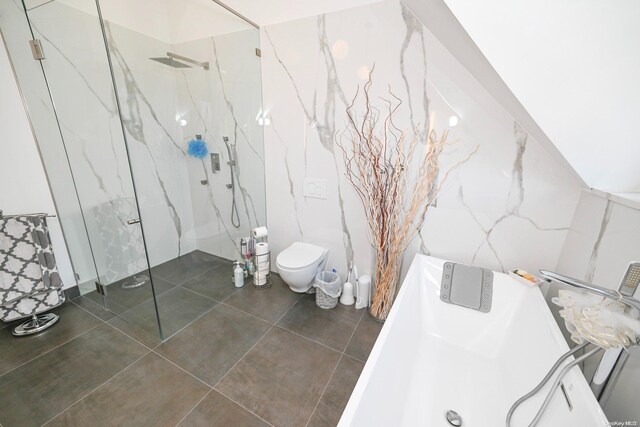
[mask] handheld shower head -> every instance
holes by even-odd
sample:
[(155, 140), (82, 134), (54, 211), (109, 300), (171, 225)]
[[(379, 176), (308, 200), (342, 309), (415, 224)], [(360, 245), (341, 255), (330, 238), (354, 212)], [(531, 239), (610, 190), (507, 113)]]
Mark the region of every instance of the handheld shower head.
[[(232, 198), (231, 221), (233, 226), (239, 229), (240, 225), (240, 221), (238, 212), (237, 207), (235, 195), (235, 173), (236, 161), (233, 156), (233, 152), (235, 149), (235, 143), (230, 145), (228, 136), (223, 136), (223, 141), (226, 147), (229, 159), (227, 163), (230, 167), (230, 173), (231, 183), (227, 184), (227, 188), (232, 189)], [(234, 150), (232, 151), (232, 146)]]

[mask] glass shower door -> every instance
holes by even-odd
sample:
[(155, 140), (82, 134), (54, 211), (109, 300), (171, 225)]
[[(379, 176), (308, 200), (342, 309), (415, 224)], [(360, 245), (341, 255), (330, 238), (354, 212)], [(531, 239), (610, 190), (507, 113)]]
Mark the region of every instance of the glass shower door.
[[(101, 23), (95, 1), (84, 0), (71, 7), (60, 2), (25, 1), (24, 5), (32, 37), (39, 42), (44, 58), (40, 62), (50, 97), (46, 113), (55, 115), (64, 147), (60, 162), (67, 162), (72, 175), (79, 208), (76, 225), (84, 228), (89, 240), (93, 270), (95, 277), (81, 276), (80, 286), (82, 297), (102, 306), (150, 334), (162, 338), (155, 302), (154, 293), (127, 149)], [(47, 144), (46, 138), (39, 137), (39, 144)], [(57, 167), (49, 163), (45, 160), (46, 168)]]

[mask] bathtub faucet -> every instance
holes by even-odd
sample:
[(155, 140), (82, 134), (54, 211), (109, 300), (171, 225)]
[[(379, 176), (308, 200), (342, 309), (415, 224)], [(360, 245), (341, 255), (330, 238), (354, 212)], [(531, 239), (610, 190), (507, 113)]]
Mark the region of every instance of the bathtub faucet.
[[(640, 285), (640, 262), (630, 262), (621, 284), (617, 290), (608, 289), (556, 273), (543, 270), (539, 271), (544, 277), (570, 286), (582, 289), (594, 294), (617, 301), (629, 307), (640, 310), (640, 300), (634, 298), (634, 294)], [(621, 347), (606, 350), (589, 384), (601, 406), (605, 407), (630, 354)], [(636, 342), (635, 346), (640, 344)]]
[[(629, 295), (625, 295), (619, 290), (615, 290), (609, 289), (556, 273), (544, 270), (539, 270), (543, 277), (555, 281), (578, 288), (583, 289), (591, 293), (618, 301), (626, 305), (626, 306), (640, 310), (640, 300), (637, 299)], [(624, 289), (622, 285), (620, 289)]]

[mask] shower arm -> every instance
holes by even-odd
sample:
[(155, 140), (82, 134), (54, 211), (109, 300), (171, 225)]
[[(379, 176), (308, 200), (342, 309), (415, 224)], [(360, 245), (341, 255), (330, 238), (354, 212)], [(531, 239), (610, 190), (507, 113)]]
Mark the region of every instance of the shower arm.
[(209, 70), (209, 62), (199, 62), (189, 58), (171, 52), (167, 52), (166, 55), (171, 58), (174, 59), (184, 62), (190, 63), (201, 67), (205, 69), (205, 70)]

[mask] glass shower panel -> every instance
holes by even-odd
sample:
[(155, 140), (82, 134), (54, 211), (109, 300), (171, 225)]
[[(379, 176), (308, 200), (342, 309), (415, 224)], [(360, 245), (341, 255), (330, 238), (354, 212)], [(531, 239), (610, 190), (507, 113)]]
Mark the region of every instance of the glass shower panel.
[(101, 1), (102, 14), (129, 151), (130, 158), (154, 282), (175, 286), (157, 297), (158, 312), (165, 338), (176, 332), (207, 311), (233, 287), (231, 280), (231, 261), (239, 258), (239, 238), (249, 236), (251, 228), (265, 224), (263, 129), (258, 29), (209, 0), (192, 0), (179, 2), (164, 0), (155, 2), (153, 10), (145, 10), (144, 17), (131, 10), (126, 14), (113, 2)]
[[(90, 244), (98, 282), (105, 286), (98, 292), (90, 282), (84, 284), (94, 290), (83, 289), (83, 297), (98, 303), (104, 303), (108, 309), (157, 336), (159, 327), (155, 311), (154, 298), (136, 200), (118, 108), (100, 21), (95, 2), (86, 0), (71, 3), (73, 7), (58, 1), (44, 3), (31, 7), (27, 1), (27, 15), (34, 38), (40, 40), (45, 57), (41, 62), (55, 110), (48, 113), (56, 115), (64, 145), (65, 154), (71, 169), (84, 223)], [(145, 310), (151, 313), (145, 317)]]

